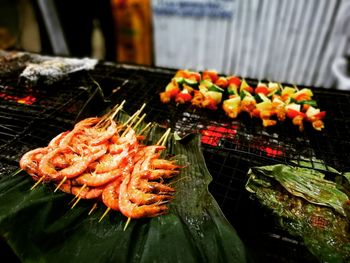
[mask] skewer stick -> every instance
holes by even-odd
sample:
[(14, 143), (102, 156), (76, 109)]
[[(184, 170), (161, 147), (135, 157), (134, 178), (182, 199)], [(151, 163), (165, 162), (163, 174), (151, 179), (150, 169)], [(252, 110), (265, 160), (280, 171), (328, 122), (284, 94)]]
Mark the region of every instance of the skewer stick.
[(116, 104), (118, 105), (116, 105), (108, 112), (102, 116), (100, 120), (96, 125), (97, 126), (101, 125), (111, 114), (111, 112), (113, 112), (121, 105)]
[(128, 127), (128, 128), (124, 130), (123, 134), (120, 136), (122, 137), (126, 135), (128, 131), (129, 132), (132, 128), (133, 129), (135, 130), (140, 123), (141, 123), (144, 118), (145, 118), (146, 114), (143, 114), (143, 115), (139, 120), (134, 126), (132, 126), (134, 121), (135, 121), (136, 117), (132, 122)]
[[(163, 143), (165, 144), (166, 141), (168, 136), (169, 136), (171, 129), (172, 128), (168, 128), (167, 130), (162, 136), (159, 140), (156, 145), (162, 145), (163, 147)], [(164, 139), (164, 142), (163, 141)]]
[(55, 192), (58, 190), (67, 179), (66, 175), (57, 186), (54, 191)]
[(150, 121), (139, 133), (139, 135), (142, 135), (152, 124)]
[(119, 107), (111, 114), (110, 119), (114, 119), (114, 118), (117, 114), (123, 107), (124, 103), (125, 105), (126, 100), (123, 100)]
[(98, 222), (101, 222), (103, 218), (107, 215), (110, 210), (109, 206), (105, 211), (103, 215), (101, 217)]
[(146, 103), (144, 103), (139, 110), (141, 112), (142, 112), (146, 105)]
[(83, 190), (87, 185), (85, 184), (83, 184), (81, 188), (79, 190), (75, 196), (72, 200), (71, 203), (76, 197), (77, 199)]
[(168, 129), (162, 143), (161, 142), (161, 146), (165, 146), (166, 143), (170, 134), (171, 130), (171, 128), (168, 128)]
[(37, 186), (44, 180), (44, 176), (40, 177), (40, 179), (29, 189), (32, 190)]
[(125, 126), (136, 117), (140, 114), (146, 105), (146, 103), (144, 103), (139, 110), (138, 110), (122, 125)]
[(125, 231), (131, 220), (131, 219), (132, 218), (128, 217), (126, 224), (125, 222), (125, 227), (124, 225), (123, 231)]
[[(121, 136), (122, 137), (126, 135), (130, 130), (135, 121), (138, 117), (142, 110), (144, 106), (142, 107), (137, 111), (133, 114), (133, 116), (129, 118), (129, 119), (126, 123), (125, 122), (123, 126), (127, 126), (125, 125), (129, 126), (124, 130)], [(141, 122), (144, 117), (144, 115), (142, 119), (141, 117), (141, 121), (138, 122)], [(128, 125), (129, 121), (131, 123)]]
[(138, 127), (138, 125), (142, 122), (146, 115), (146, 113), (144, 113), (137, 123), (132, 127), (134, 130)]
[(72, 206), (71, 208), (72, 210), (81, 199), (80, 195), (78, 198)]
[(125, 129), (120, 137), (122, 137), (126, 135), (130, 130), (136, 119), (140, 113), (138, 110), (137, 114), (138, 113), (133, 119), (130, 123), (129, 126), (128, 124), (126, 129)]
[(24, 171), (22, 169), (18, 169), (18, 170), (14, 172), (11, 176), (15, 176), (22, 171)]
[(138, 116), (139, 112), (139, 110), (138, 110), (130, 117), (129, 118), (126, 122), (121, 125), (123, 128), (123, 126), (127, 126), (129, 123), (130, 122), (137, 116)]
[(97, 124), (96, 126), (99, 127), (97, 126), (103, 125), (103, 123), (109, 119), (114, 119), (114, 118), (118, 112), (122, 109), (126, 101), (124, 99), (120, 105), (118, 105), (118, 104), (113, 107), (112, 110), (105, 114)]
[(91, 215), (93, 211), (97, 208), (97, 202), (95, 202), (88, 214), (89, 215)]

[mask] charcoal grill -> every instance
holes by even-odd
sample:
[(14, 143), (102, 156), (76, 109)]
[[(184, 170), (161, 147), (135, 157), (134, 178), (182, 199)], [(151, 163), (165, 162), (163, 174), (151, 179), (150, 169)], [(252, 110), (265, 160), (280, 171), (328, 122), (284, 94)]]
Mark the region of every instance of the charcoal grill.
[[(350, 142), (349, 138), (350, 116), (348, 109), (350, 102), (350, 92), (330, 90), (320, 88), (314, 89), (314, 97), (319, 103), (320, 108), (327, 111), (324, 131), (318, 132), (307, 126), (304, 132), (300, 132), (292, 124), (288, 122), (264, 129), (259, 121), (242, 115), (236, 120), (229, 119), (221, 112), (212, 112), (208, 110), (195, 110), (189, 106), (170, 104), (160, 104), (159, 94), (174, 75), (176, 70), (164, 68), (155, 68), (100, 62), (92, 71), (75, 73), (52, 85), (24, 86), (17, 80), (12, 71), (8, 78), (2, 78), (0, 82), (0, 161), (0, 176), (4, 176), (18, 169), (18, 162), (21, 155), (30, 149), (44, 145), (55, 135), (71, 128), (76, 120), (83, 117), (81, 110), (86, 114), (98, 114), (108, 106), (116, 104), (126, 99), (125, 110), (133, 113), (145, 102), (146, 121), (155, 121), (176, 131), (183, 136), (194, 132), (202, 134), (202, 148), (208, 168), (214, 178), (209, 189), (219, 204), (225, 215), (235, 228), (247, 247), (252, 259), (258, 262), (317, 262), (300, 241), (290, 236), (275, 225), (272, 219), (256, 202), (251, 200), (244, 188), (249, 167), (279, 163), (292, 164), (303, 166), (303, 161), (309, 161), (316, 170), (321, 164), (328, 172), (328, 176), (333, 177), (330, 166), (341, 172), (350, 171)], [(96, 84), (102, 87), (104, 97)], [(248, 82), (258, 82), (253, 79), (247, 79)]]

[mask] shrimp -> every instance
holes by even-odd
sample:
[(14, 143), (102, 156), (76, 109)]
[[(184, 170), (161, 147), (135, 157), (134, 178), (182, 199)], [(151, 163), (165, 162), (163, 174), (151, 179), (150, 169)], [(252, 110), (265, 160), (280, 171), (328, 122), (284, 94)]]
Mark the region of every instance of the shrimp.
[(112, 154), (120, 154), (125, 148), (129, 148), (129, 149), (133, 148), (138, 147), (137, 139), (133, 130), (130, 130), (125, 136), (121, 137), (116, 136), (116, 135), (111, 138), (111, 142), (109, 146), (109, 152)]
[(108, 140), (115, 134), (118, 132), (118, 128), (116, 122), (112, 120), (110, 120), (110, 124), (107, 128), (105, 132), (104, 130), (101, 135), (94, 139), (90, 142), (90, 145), (94, 146), (103, 143)]
[(179, 171), (177, 170), (171, 170), (159, 169), (155, 169), (154, 171), (153, 169), (149, 175), (148, 179), (150, 180), (167, 179), (171, 178), (179, 174)]
[[(136, 163), (137, 162), (143, 158), (148, 155), (151, 155), (155, 153), (155, 152), (160, 152), (160, 151), (165, 149), (166, 148), (165, 146), (151, 145), (149, 146), (145, 146), (139, 147), (139, 149), (134, 158), (134, 162)], [(158, 156), (154, 156), (155, 159)], [(158, 153), (159, 156), (160, 153)]]
[(87, 127), (92, 126), (96, 124), (100, 121), (100, 118), (98, 117), (89, 117), (91, 118), (86, 118), (80, 121), (74, 125), (74, 129), (75, 128)]
[[(139, 205), (151, 204), (153, 203), (167, 201), (173, 198), (171, 195), (149, 193), (152, 187), (147, 187), (148, 183), (147, 179), (150, 172), (149, 168), (149, 164), (152, 160), (152, 155), (147, 157), (143, 161), (142, 159), (135, 164), (134, 168), (128, 187), (128, 191), (131, 201)], [(144, 191), (145, 188), (148, 191)], [(139, 187), (142, 186), (142, 190), (141, 187)]]
[(108, 146), (108, 142), (105, 142), (105, 143), (95, 146), (90, 146), (89, 149), (91, 153), (92, 162), (99, 159), (107, 153), (109, 145)]
[(59, 146), (60, 147), (68, 147), (74, 138), (74, 137), (78, 137), (76, 136), (83, 133), (86, 133), (86, 130), (91, 126), (95, 124), (99, 121), (99, 118), (94, 117), (92, 118), (84, 119), (75, 125), (73, 130), (66, 134), (66, 136), (60, 141)]
[(152, 204), (148, 205), (138, 205), (134, 203), (130, 200), (130, 198), (127, 188), (128, 190), (128, 185), (130, 181), (131, 176), (132, 175), (128, 174), (121, 184), (119, 192), (120, 192), (119, 197), (119, 208), (122, 213), (126, 216), (130, 218), (134, 218), (153, 217), (163, 214), (164, 214), (168, 211), (168, 207), (162, 202)]
[(40, 176), (45, 176), (45, 179), (52, 180), (62, 179), (62, 178), (59, 173), (56, 169), (52, 162), (52, 159), (58, 154), (64, 151), (63, 149), (59, 148), (58, 148), (49, 152), (41, 159), (39, 163), (38, 170)]
[(163, 193), (170, 194), (171, 194), (175, 192), (175, 189), (162, 183), (150, 181), (141, 181), (139, 185), (139, 189), (142, 191), (147, 192), (153, 192), (163, 194)]
[(51, 161), (54, 167), (60, 168), (62, 169), (68, 167), (70, 164), (68, 160), (67, 155), (63, 154), (58, 154), (54, 156)]
[(146, 160), (140, 165), (141, 161), (135, 165), (134, 171), (137, 171), (137, 169), (142, 169), (143, 173), (139, 172), (139, 176), (136, 172), (132, 173), (135, 175), (135, 179), (139, 179), (138, 181), (134, 180), (134, 178), (131, 179), (131, 184), (135, 184), (136, 181), (137, 183), (136, 187), (142, 191), (147, 192), (154, 192), (171, 193), (176, 191), (172, 188), (164, 184), (158, 182), (150, 181), (148, 180), (156, 180), (160, 179), (161, 180), (164, 178), (170, 178), (172, 177), (180, 171), (175, 170), (171, 170), (159, 169), (160, 170), (149, 169), (149, 165), (144, 163), (149, 161), (153, 162), (155, 160), (150, 159)]
[(38, 172), (38, 165), (43, 155), (47, 153), (48, 149), (49, 148), (45, 147), (43, 148), (39, 148), (29, 151), (22, 156), (19, 163), (22, 170), (26, 171), (29, 175), (33, 176), (37, 176)]
[(123, 166), (123, 161), (128, 157), (129, 153), (128, 149), (126, 149), (120, 154), (113, 155), (109, 154), (105, 155), (100, 159), (102, 161), (98, 164), (97, 165), (95, 171), (97, 173), (105, 173), (121, 167)]
[(122, 182), (121, 178), (117, 178), (117, 179), (107, 185), (104, 189), (102, 193), (102, 200), (104, 204), (108, 207), (113, 210), (119, 211), (119, 192), (120, 186)]
[(65, 177), (69, 178), (73, 178), (78, 176), (85, 171), (91, 162), (91, 156), (81, 156), (77, 158), (76, 159), (76, 160), (69, 166), (59, 171), (59, 178), (61, 179)]
[(78, 132), (81, 132), (77, 129), (73, 129), (73, 130), (67, 133), (60, 141), (58, 147), (64, 148), (68, 147), (75, 136), (77, 136)]
[(96, 174), (98, 173), (85, 173), (79, 176), (76, 180), (79, 184), (84, 185), (91, 186), (95, 187), (104, 185), (111, 182), (112, 181), (117, 179), (123, 175), (123, 169), (117, 169), (104, 173)]
[(67, 131), (63, 132), (59, 134), (51, 140), (49, 144), (48, 145), (49, 148), (54, 148), (58, 147), (61, 141), (69, 132), (70, 131)]
[(173, 197), (170, 195), (163, 194), (159, 194), (145, 193), (137, 189), (128, 189), (130, 198), (130, 200), (134, 203), (138, 205), (148, 205), (161, 202), (170, 201)]
[(179, 168), (179, 166), (174, 164), (175, 162), (176, 161), (171, 161), (164, 159), (154, 159), (151, 161), (151, 165), (153, 169), (159, 169), (174, 170), (178, 168)]
[(118, 144), (114, 143), (112, 143), (109, 145), (109, 149), (108, 150), (110, 154), (119, 154), (124, 150), (125, 146), (123, 145)]
[[(165, 201), (172, 199), (172, 195), (148, 193), (151, 188), (151, 187), (147, 189), (147, 184), (148, 184), (147, 180), (141, 178), (143, 178), (147, 177), (143, 174), (150, 172), (148, 171), (139, 171), (141, 172), (134, 173), (132, 174), (127, 190), (131, 201), (139, 205), (151, 204), (153, 203)], [(145, 192), (140, 189), (141, 184), (142, 185), (142, 189), (146, 189), (149, 191)]]

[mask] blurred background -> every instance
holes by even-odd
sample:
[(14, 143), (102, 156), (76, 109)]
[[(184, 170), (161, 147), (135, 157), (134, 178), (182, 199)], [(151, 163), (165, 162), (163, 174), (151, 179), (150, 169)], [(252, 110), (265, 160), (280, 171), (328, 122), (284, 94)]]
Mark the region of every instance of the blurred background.
[(244, 77), (330, 88), (350, 89), (349, 65), (350, 47), (350, 0), (167, 0), (101, 0), (95, 1), (69, 0), (0, 0), (0, 49), (29, 51), (41, 54), (80, 57), (88, 57), (117, 62), (152, 66), (198, 70), (214, 69), (223, 74), (234, 74)]

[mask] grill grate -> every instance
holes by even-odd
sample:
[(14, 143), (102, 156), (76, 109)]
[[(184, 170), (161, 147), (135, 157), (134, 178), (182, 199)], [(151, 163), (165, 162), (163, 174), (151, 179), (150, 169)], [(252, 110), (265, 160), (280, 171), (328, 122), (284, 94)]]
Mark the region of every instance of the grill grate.
[[(30, 149), (44, 145), (58, 133), (71, 128), (81, 109), (94, 93), (95, 81), (102, 87), (110, 106), (126, 99), (125, 110), (130, 113), (135, 112), (146, 101), (146, 121), (155, 121), (163, 125), (171, 127), (182, 135), (194, 132), (202, 133), (202, 148), (208, 168), (213, 177), (213, 182), (208, 187), (225, 214), (247, 246), (253, 258), (259, 261), (314, 262), (314, 259), (300, 242), (276, 227), (271, 219), (256, 202), (251, 200), (244, 188), (249, 167), (280, 163), (295, 163), (301, 166), (303, 160), (310, 161), (315, 167), (322, 164), (333, 167), (341, 171), (350, 171), (350, 142), (348, 134), (350, 123), (350, 113), (347, 109), (350, 101), (350, 94), (346, 92), (318, 89), (314, 93), (321, 109), (328, 111), (324, 131), (320, 133), (307, 127), (302, 134), (292, 124), (287, 122), (265, 130), (259, 121), (242, 115), (237, 120), (230, 120), (223, 113), (206, 110), (196, 110), (182, 105), (177, 107), (173, 104), (164, 105), (159, 102), (159, 95), (176, 71), (160, 68), (146, 68), (135, 66), (116, 65), (109, 63), (100, 63), (89, 73), (85, 72), (68, 76), (65, 80), (50, 86), (24, 87), (19, 83), (0, 81), (0, 92), (16, 97), (32, 96), (37, 99), (31, 104), (22, 104), (13, 99), (4, 100), (1, 96), (0, 113), (0, 162), (0, 177), (18, 168), (18, 160), (23, 153)], [(94, 111), (103, 110), (102, 106)]]

